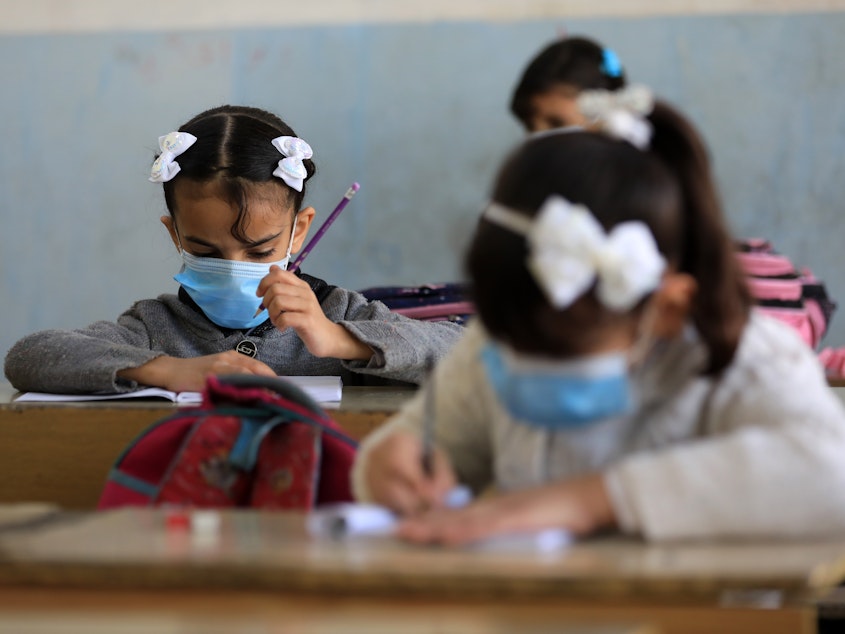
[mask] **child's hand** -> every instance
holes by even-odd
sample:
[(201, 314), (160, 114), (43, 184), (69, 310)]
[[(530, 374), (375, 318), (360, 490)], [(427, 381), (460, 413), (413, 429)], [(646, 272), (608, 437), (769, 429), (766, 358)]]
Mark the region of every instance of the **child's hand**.
[(208, 376), (224, 374), (250, 374), (275, 377), (276, 373), (264, 363), (232, 350), (226, 352), (191, 358), (179, 358), (166, 356), (158, 357), (138, 367), (119, 371), (117, 375), (124, 379), (133, 380), (144, 385), (160, 387), (176, 392), (189, 391), (203, 391)]
[(410, 432), (398, 431), (386, 437), (368, 451), (364, 476), (367, 488), (374, 502), (387, 507), (403, 515), (411, 515), (428, 509), (442, 506), (446, 495), (456, 484), (456, 479), (448, 458), (442, 451), (436, 449), (433, 455), (431, 476), (425, 473), (422, 465), (422, 443), (418, 436)]
[(447, 545), (460, 545), (499, 535), (537, 531), (548, 528), (563, 528), (576, 535), (586, 534), (615, 523), (615, 518), (602, 476), (597, 474), (576, 479), (520, 491), (485, 497), (462, 509), (434, 509), (422, 515), (405, 520), (400, 526), (398, 534), (409, 541), (421, 543), (439, 543)]
[(348, 360), (356, 359), (367, 360), (372, 356), (373, 351), (344, 328), (328, 319), (308, 283), (293, 274), (274, 265), (259, 284), (256, 294), (262, 298), (262, 304), (268, 311), (272, 323), (281, 331), (290, 328), (294, 329), (312, 355), (319, 357), (330, 357)]

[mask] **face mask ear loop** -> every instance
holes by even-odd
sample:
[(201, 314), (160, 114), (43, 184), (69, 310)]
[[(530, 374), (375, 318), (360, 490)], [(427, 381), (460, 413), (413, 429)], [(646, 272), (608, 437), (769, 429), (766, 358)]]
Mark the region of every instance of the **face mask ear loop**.
[(184, 254), (184, 249), (181, 243), (181, 237), (177, 226), (174, 219), (173, 227), (177, 238), (177, 245), (179, 250), (180, 256)]
[(641, 365), (646, 359), (652, 350), (655, 338), (653, 333), (654, 329), (654, 324), (657, 319), (657, 314), (656, 305), (652, 302), (646, 307), (645, 313), (637, 329), (637, 339), (628, 354), (628, 360), (629, 368), (635, 368)]
[(286, 257), (288, 260), (290, 259), (293, 242), (295, 237), (295, 233), (298, 217), (298, 213), (294, 215), (294, 219), (291, 230), (291, 235), (289, 243), (287, 250)]

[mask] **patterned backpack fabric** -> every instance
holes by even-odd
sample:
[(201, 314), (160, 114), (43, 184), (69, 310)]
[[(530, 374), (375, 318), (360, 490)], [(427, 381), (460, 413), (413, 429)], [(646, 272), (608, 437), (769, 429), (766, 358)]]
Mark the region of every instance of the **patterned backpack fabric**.
[(824, 284), (807, 268), (797, 269), (789, 258), (775, 251), (768, 241), (760, 239), (747, 239), (737, 243), (737, 256), (746, 275), (750, 290), (759, 310), (792, 326), (813, 349), (817, 349), (827, 330), (837, 305), (828, 295)]
[(349, 476), (357, 445), (298, 387), (285, 380), (245, 375), (209, 377), (200, 407), (180, 409), (177, 413), (153, 424), (131, 443), (118, 458), (108, 478), (97, 507), (102, 510), (125, 506), (151, 506), (168, 505), (199, 508), (254, 507), (269, 509), (308, 510), (318, 504), (352, 501)]
[(391, 286), (373, 287), (358, 291), (368, 299), (381, 301), (394, 312), (413, 318), (429, 321), (442, 321), (447, 320), (464, 325), (468, 318), (476, 312), (469, 296), (468, 284), (456, 282), (428, 284), (417, 286)]

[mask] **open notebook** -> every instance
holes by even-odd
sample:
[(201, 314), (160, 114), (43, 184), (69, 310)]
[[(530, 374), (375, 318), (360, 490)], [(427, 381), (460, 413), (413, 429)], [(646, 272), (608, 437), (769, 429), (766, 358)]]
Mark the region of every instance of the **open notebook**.
[[(126, 393), (94, 394), (63, 394), (32, 392), (25, 392), (14, 398), (15, 402), (68, 402), (99, 401), (152, 398), (165, 399), (181, 405), (197, 404), (201, 402), (202, 396), (200, 392), (173, 392), (161, 388), (152, 387)], [(313, 399), (319, 403), (335, 403), (341, 401), (342, 391), (342, 382), (340, 376), (285, 376), (280, 377), (295, 384)]]

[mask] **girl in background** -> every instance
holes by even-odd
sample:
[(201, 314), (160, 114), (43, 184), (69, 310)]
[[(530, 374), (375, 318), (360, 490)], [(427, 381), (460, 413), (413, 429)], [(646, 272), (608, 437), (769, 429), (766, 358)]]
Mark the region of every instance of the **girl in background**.
[(577, 97), (583, 90), (599, 90), (616, 91), (626, 86), (626, 77), (623, 66), (615, 52), (593, 40), (583, 37), (568, 37), (552, 42), (540, 51), (528, 64), (519, 80), (512, 96), (510, 110), (529, 133), (585, 123), (577, 105)]

